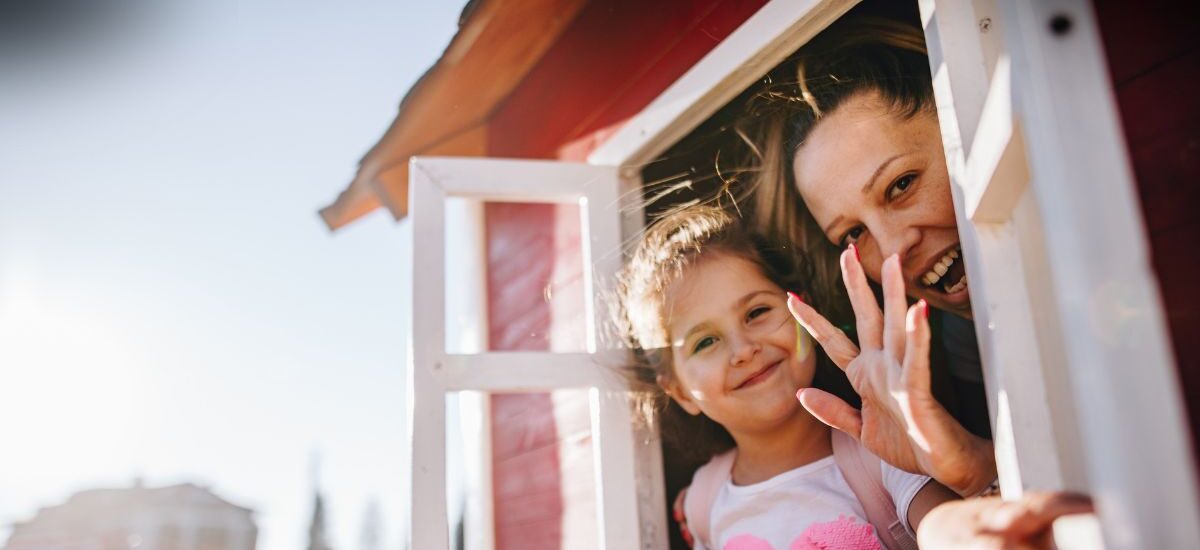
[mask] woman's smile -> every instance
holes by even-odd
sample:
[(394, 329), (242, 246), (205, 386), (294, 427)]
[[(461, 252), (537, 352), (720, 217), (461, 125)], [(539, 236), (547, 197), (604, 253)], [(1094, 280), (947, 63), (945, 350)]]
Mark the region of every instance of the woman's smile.
[(918, 267), (919, 271), (907, 277), (909, 287), (924, 288), (944, 295), (945, 299), (952, 302), (956, 302), (967, 297), (968, 280), (963, 262), (961, 246), (958, 242), (938, 253)]

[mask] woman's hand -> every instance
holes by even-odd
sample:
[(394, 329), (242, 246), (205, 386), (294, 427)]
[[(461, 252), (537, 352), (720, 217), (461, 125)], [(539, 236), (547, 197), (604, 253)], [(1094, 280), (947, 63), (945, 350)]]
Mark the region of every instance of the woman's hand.
[(994, 549), (1053, 549), (1051, 529), (1054, 520), (1064, 515), (1092, 512), (1091, 499), (1074, 493), (1057, 492), (1052, 493), (1027, 493), (1018, 501), (1006, 502), (997, 497), (962, 500), (941, 504), (926, 515), (917, 530), (919, 545), (924, 550)]
[(881, 458), (901, 469), (930, 476), (964, 497), (975, 495), (995, 479), (996, 471), (991, 443), (968, 432), (933, 397), (930, 387), (928, 306), (923, 300), (908, 308), (899, 259), (894, 254), (885, 261), (882, 270), (884, 312), (880, 310), (852, 246), (840, 256), (843, 276), (854, 309), (861, 351), (846, 335), (813, 309), (795, 297), (789, 298), (789, 308), (796, 319), (817, 341), (836, 364), (845, 371), (853, 387), (862, 398), (862, 409), (858, 410), (831, 394), (814, 388), (804, 388), (796, 395), (806, 409), (823, 422), (852, 436)]

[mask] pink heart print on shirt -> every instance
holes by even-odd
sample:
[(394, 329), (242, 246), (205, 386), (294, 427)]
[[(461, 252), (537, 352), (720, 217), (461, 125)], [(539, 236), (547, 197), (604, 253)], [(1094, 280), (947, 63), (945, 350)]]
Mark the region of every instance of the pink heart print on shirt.
[[(788, 550), (882, 550), (882, 546), (875, 534), (872, 525), (857, 523), (855, 519), (841, 514), (837, 520), (810, 525), (807, 529), (793, 540)], [(769, 542), (750, 534), (742, 534), (730, 539), (725, 545), (723, 550), (775, 550)]]

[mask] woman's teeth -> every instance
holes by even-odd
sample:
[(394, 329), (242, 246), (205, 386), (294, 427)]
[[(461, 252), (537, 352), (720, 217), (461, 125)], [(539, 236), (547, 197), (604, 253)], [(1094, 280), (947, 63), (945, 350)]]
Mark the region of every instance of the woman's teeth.
[[(933, 286), (940, 282), (960, 256), (960, 251), (956, 248), (949, 251), (926, 273), (922, 276), (921, 281), (927, 286)], [(966, 276), (949, 288), (944, 289), (949, 293), (957, 292), (966, 286)]]
[(966, 274), (956, 283), (950, 287), (946, 289), (946, 293), (951, 294), (956, 293), (966, 288), (968, 284)]

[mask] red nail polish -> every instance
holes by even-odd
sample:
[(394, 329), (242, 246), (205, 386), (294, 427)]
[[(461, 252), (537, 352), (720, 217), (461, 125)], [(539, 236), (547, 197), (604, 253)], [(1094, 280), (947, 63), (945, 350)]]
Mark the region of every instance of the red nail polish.
[(787, 295), (791, 298), (795, 299), (801, 303), (806, 303), (804, 299), (800, 296), (793, 292), (789, 291), (787, 291)]
[(927, 302), (923, 299), (919, 299), (919, 303), (922, 310), (925, 318), (928, 319), (929, 313), (929, 308)]
[(849, 247), (853, 252), (857, 261), (861, 262), (861, 257), (858, 249), (855, 244), (850, 244)]

